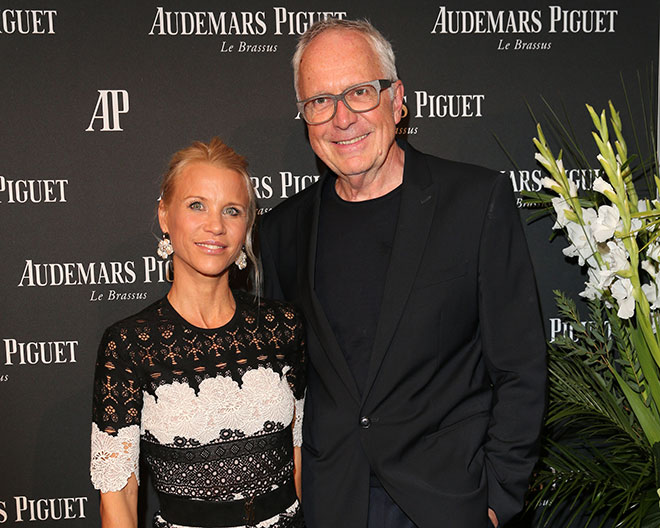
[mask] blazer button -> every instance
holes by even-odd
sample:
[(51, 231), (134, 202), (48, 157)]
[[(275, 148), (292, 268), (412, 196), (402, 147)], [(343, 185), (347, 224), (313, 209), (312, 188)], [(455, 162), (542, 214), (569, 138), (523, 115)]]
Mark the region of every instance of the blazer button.
[(359, 422), (361, 427), (366, 429), (370, 427), (371, 423), (371, 420), (366, 416), (364, 416), (360, 418)]

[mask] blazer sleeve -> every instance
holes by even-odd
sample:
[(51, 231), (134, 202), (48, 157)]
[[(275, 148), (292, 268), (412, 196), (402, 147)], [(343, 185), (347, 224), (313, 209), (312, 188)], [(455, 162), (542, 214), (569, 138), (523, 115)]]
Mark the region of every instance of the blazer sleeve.
[(279, 279), (276, 263), (276, 258), (272, 251), (271, 246), (273, 240), (271, 220), (268, 213), (261, 220), (259, 232), (260, 254), (261, 264), (263, 275), (263, 293), (266, 298), (285, 300), (284, 292), (282, 290)]
[(508, 179), (497, 175), (482, 228), (479, 252), (479, 311), (484, 356), (494, 390), (494, 397), (485, 449), (489, 507), (496, 512), (500, 524), (504, 524), (514, 515), (521, 510), (530, 475), (538, 456), (538, 443), (546, 400), (546, 347), (535, 281), (525, 237)]

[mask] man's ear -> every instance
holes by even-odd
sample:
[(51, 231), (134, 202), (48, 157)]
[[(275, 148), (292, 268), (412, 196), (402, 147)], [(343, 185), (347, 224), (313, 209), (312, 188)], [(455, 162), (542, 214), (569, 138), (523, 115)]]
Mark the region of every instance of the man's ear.
[(393, 84), (394, 93), (393, 102), (392, 101), (393, 106), (394, 118), (395, 123), (398, 124), (402, 117), (403, 102), (404, 92), (404, 87), (402, 81), (398, 80)]

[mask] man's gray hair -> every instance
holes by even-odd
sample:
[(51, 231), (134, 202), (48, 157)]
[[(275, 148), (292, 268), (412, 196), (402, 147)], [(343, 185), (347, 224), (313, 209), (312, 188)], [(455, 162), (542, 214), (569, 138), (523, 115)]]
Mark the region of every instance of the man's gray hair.
[(306, 48), (313, 39), (323, 32), (329, 30), (349, 30), (361, 33), (368, 39), (381, 64), (384, 78), (394, 81), (398, 79), (393, 48), (390, 42), (367, 20), (345, 20), (334, 18), (329, 18), (324, 20), (320, 20), (311, 25), (298, 41), (295, 52), (292, 58), (292, 63), (294, 75), (294, 84), (297, 99), (300, 99), (299, 88), (299, 69), (303, 54)]

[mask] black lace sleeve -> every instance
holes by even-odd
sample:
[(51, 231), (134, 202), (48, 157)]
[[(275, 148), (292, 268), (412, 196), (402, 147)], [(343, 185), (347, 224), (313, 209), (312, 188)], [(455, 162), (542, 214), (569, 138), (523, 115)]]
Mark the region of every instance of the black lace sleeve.
[(93, 405), (93, 420), (101, 430), (109, 434), (116, 434), (120, 428), (140, 424), (140, 411), (142, 407), (142, 387), (135, 366), (129, 356), (128, 331), (125, 327), (112, 326), (106, 330), (99, 347), (95, 371)]
[(306, 384), (306, 362), (305, 339), (304, 327), (301, 316), (289, 305), (285, 305), (283, 312), (285, 323), (290, 338), (285, 358), (288, 369), (286, 371), (286, 377), (292, 392), (295, 400), (294, 409), (295, 409), (292, 426), (293, 434), (293, 442), (294, 446), (301, 446), (303, 441), (302, 436), (302, 427), (304, 408), (304, 403)]
[(303, 400), (306, 386), (306, 369), (305, 332), (302, 318), (298, 312), (290, 306), (285, 306), (284, 315), (287, 320), (287, 328), (291, 330), (292, 334), (292, 338), (286, 359), (287, 365), (290, 367), (286, 375), (290, 386), (296, 400)]
[(128, 331), (125, 326), (114, 325), (105, 332), (99, 347), (95, 372), (92, 415), (91, 462), (90, 471), (94, 486), (104, 492), (121, 490), (133, 472), (138, 477), (139, 442), (140, 430), (140, 411), (142, 407), (142, 389), (136, 369), (130, 358), (128, 339)]

